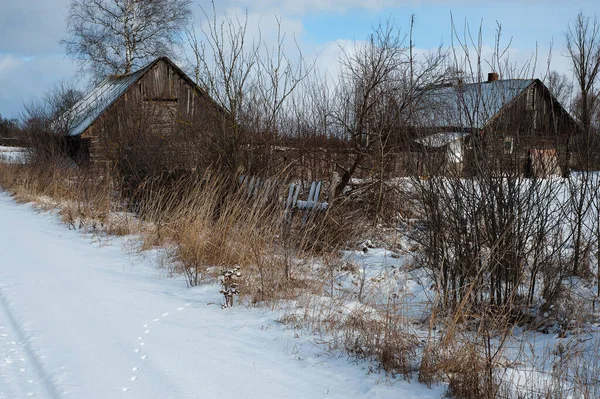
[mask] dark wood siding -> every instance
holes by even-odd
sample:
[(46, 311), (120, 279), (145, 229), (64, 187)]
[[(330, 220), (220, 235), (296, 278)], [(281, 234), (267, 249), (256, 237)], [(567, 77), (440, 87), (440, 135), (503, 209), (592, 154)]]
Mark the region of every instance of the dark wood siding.
[[(141, 143), (148, 132), (163, 140), (164, 144), (179, 140), (182, 135), (198, 134), (198, 126), (208, 129), (216, 130), (228, 116), (216, 103), (194, 85), (180, 70), (164, 59), (157, 62), (92, 124), (80, 137), (89, 140), (90, 163), (94, 166), (105, 168), (120, 150), (119, 146), (122, 141), (115, 138), (125, 135), (138, 134)], [(185, 145), (173, 145), (174, 148), (186, 149)], [(158, 140), (155, 145), (161, 145)]]

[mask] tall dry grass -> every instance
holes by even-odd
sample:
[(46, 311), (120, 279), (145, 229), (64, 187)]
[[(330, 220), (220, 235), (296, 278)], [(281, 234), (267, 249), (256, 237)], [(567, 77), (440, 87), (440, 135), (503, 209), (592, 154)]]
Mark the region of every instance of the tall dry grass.
[[(184, 275), (189, 286), (215, 281), (223, 268), (241, 267), (242, 277), (239, 282), (240, 301), (272, 307), (290, 305), (281, 320), (291, 326), (306, 329), (319, 334), (327, 348), (369, 361), (371, 371), (383, 370), (390, 376), (398, 375), (428, 384), (446, 383), (448, 394), (460, 398), (526, 397), (537, 398), (596, 397), (599, 391), (598, 358), (590, 355), (599, 345), (574, 340), (559, 349), (545, 352), (547, 376), (517, 384), (513, 372), (533, 365), (511, 363), (518, 355), (508, 353), (505, 343), (516, 323), (496, 315), (487, 319), (468, 314), (431, 314), (424, 328), (418, 326), (410, 315), (409, 294), (400, 292), (382, 299), (378, 286), (362, 282), (352, 291), (337, 290), (336, 280), (348, 265), (343, 262), (339, 250), (351, 246), (361, 232), (361, 222), (351, 208), (335, 207), (325, 213), (305, 218), (303, 214), (289, 220), (279, 202), (262, 193), (250, 199), (247, 191), (215, 172), (169, 174), (146, 179), (127, 198), (121, 195), (118, 179), (101, 178), (90, 170), (80, 170), (57, 162), (42, 168), (35, 165), (0, 164), (0, 185), (21, 201), (35, 201), (59, 209), (64, 221), (74, 228), (94, 228), (94, 224), (102, 224), (103, 231), (112, 234), (141, 233), (144, 248), (159, 246), (169, 248), (174, 272)], [(114, 214), (131, 219), (125, 223), (115, 223)]]
[(136, 220), (132, 215), (127, 214), (121, 198), (118, 184), (108, 177), (101, 177), (87, 169), (81, 170), (74, 166), (58, 159), (43, 165), (35, 164), (14, 164), (0, 163), (0, 187), (11, 193), (18, 202), (32, 202), (41, 207), (58, 210), (62, 220), (72, 228), (93, 230), (115, 235), (125, 235), (137, 231)]
[[(190, 173), (171, 180), (155, 179), (145, 181), (135, 193), (133, 201), (142, 220), (152, 222), (153, 228), (144, 235), (145, 246), (171, 245), (176, 272), (182, 273), (191, 287), (213, 277), (220, 267), (240, 266), (244, 274), (240, 289), (243, 296), (253, 303), (263, 303), (296, 296), (299, 289), (312, 284), (304, 271), (311, 266), (301, 260), (324, 250), (330, 251), (340, 243), (339, 231), (344, 227), (339, 215), (331, 214), (289, 216), (283, 208), (280, 196), (271, 186), (251, 195), (244, 188), (234, 185), (227, 179), (214, 172), (207, 172), (202, 174)], [(334, 237), (328, 241), (323, 238)]]

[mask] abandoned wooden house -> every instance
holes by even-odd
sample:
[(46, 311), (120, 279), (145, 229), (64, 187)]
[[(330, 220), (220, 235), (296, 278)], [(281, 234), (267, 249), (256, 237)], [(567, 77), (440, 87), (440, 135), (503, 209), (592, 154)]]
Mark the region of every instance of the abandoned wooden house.
[(415, 124), (421, 136), (414, 140), (409, 151), (419, 174), (434, 174), (439, 171), (453, 170), (466, 175), (473, 173), (474, 163), (482, 164), (475, 157), (485, 157), (485, 166), (496, 171), (507, 171), (540, 176), (551, 174), (560, 174), (569, 165), (569, 141), (581, 131), (578, 124), (539, 79), (516, 79), (500, 80), (497, 73), (490, 73), (486, 82), (467, 84), (459, 82), (426, 90), (421, 97), (419, 110), (414, 117)]
[(95, 168), (111, 167), (118, 160), (125, 164), (132, 157), (143, 159), (154, 162), (163, 162), (166, 168), (171, 163), (184, 159), (195, 162), (194, 155), (201, 144), (219, 131), (229, 119), (227, 112), (217, 104), (167, 57), (160, 57), (139, 70), (129, 74), (109, 76), (61, 117), (67, 128), (64, 134), (67, 138), (69, 155), (79, 165), (89, 165)]

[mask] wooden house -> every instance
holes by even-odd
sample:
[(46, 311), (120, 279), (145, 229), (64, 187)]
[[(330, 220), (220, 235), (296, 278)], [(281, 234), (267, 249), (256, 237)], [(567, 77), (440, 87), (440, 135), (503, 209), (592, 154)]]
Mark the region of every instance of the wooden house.
[(125, 75), (114, 75), (107, 78), (62, 116), (63, 121), (68, 126), (65, 133), (68, 142), (69, 154), (79, 165), (89, 165), (95, 168), (111, 167), (115, 160), (134, 156), (156, 160), (160, 155), (172, 161), (183, 159), (183, 152), (189, 159), (197, 149), (198, 139), (204, 133), (218, 134), (225, 121), (229, 121), (228, 114), (217, 104), (178, 67), (168, 58), (160, 57), (139, 70)]
[(431, 157), (436, 163), (428, 169), (439, 170), (443, 167), (469, 174), (475, 163), (500, 171), (522, 172), (527, 175), (539, 175), (558, 174), (568, 167), (569, 157), (569, 143), (581, 130), (577, 123), (539, 79), (517, 79), (499, 80), (497, 74), (490, 73), (486, 82), (466, 84), (461, 82), (428, 89), (421, 93), (419, 106), (414, 118), (414, 125), (421, 135), (413, 143), (411, 151), (419, 153), (419, 161), (423, 164), (423, 153), (435, 154)]

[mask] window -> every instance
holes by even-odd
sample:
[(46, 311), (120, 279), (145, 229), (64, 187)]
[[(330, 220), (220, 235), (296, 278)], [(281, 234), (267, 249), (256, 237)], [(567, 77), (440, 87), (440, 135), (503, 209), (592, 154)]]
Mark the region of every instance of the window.
[(513, 137), (505, 137), (504, 140), (504, 153), (507, 154), (512, 154), (513, 152), (514, 145), (514, 141)]

